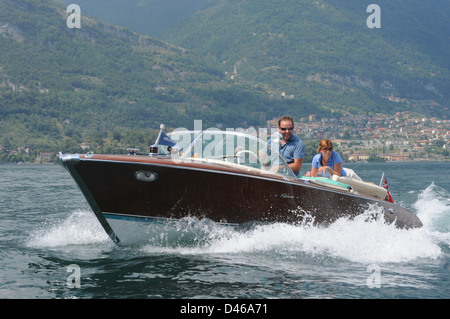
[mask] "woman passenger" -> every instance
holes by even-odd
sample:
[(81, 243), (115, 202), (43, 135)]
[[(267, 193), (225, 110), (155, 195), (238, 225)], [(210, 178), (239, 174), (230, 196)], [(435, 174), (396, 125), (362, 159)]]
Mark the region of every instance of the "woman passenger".
[(325, 177), (329, 178), (333, 175), (343, 176), (347, 176), (346, 172), (343, 167), (343, 162), (342, 158), (339, 153), (333, 150), (333, 144), (331, 140), (327, 139), (322, 139), (319, 143), (318, 150), (318, 154), (313, 157), (312, 163), (311, 172), (308, 172), (307, 176), (317, 177), (318, 174), (321, 174)]

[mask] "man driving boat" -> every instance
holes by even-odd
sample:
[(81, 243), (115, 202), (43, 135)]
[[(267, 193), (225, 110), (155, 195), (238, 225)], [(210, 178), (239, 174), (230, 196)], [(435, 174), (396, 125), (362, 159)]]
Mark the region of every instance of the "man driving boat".
[[(278, 119), (278, 132), (282, 138), (279, 145), (279, 153), (283, 158), (289, 166), (296, 176), (299, 176), (305, 154), (305, 150), (306, 148), (304, 142), (299, 138), (293, 134), (294, 128), (294, 120), (289, 116), (283, 116)], [(271, 141), (269, 139), (269, 144)]]

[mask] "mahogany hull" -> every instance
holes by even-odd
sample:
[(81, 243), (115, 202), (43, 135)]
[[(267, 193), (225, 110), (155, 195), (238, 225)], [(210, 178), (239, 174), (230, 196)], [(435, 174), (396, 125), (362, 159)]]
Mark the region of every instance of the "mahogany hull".
[(231, 224), (240, 224), (250, 222), (269, 222), (302, 223), (308, 216), (316, 224), (327, 225), (342, 217), (354, 217), (363, 213), (372, 205), (377, 205), (383, 210), (385, 219), (390, 222), (395, 222), (398, 227), (421, 227), (421, 222), (413, 213), (397, 205), (377, 199), (323, 186), (313, 185), (304, 180), (285, 177), (263, 172), (247, 171), (217, 165), (185, 161), (176, 162), (170, 159), (146, 156), (108, 155), (76, 156), (70, 155), (61, 157), (62, 162), (79, 186), (94, 212), (106, 231), (115, 242), (119, 242), (118, 231), (112, 228), (106, 217), (139, 219), (152, 218), (180, 219), (187, 216), (210, 219), (216, 222)]

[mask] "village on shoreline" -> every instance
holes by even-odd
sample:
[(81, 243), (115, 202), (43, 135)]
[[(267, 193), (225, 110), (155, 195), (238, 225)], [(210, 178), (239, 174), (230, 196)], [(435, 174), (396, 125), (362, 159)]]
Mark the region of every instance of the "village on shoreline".
[[(450, 161), (450, 120), (442, 120), (435, 118), (427, 118), (408, 111), (399, 112), (392, 116), (386, 115), (371, 116), (357, 115), (347, 113), (339, 118), (325, 118), (318, 120), (314, 114), (301, 118), (294, 118), (295, 124), (295, 134), (304, 140), (313, 154), (318, 141), (323, 138), (331, 139), (335, 145), (336, 150), (340, 152), (346, 162), (417, 161)], [(58, 152), (65, 150), (33, 149), (23, 146), (13, 149), (8, 149), (0, 144), (0, 163), (15, 163), (38, 164), (52, 163), (56, 161)], [(99, 149), (95, 143), (83, 142), (77, 144), (80, 151), (102, 153), (105, 149)], [(267, 127), (277, 128), (277, 119), (267, 120)], [(116, 150), (122, 153), (126, 152), (127, 145), (117, 147), (116, 143)], [(104, 145), (109, 143), (106, 138)]]
[[(344, 160), (352, 162), (383, 161), (450, 161), (450, 120), (442, 120), (435, 118), (427, 118), (405, 110), (392, 116), (387, 115), (369, 116), (346, 113), (338, 119), (334, 118), (317, 120), (314, 114), (295, 120), (295, 134), (301, 137), (305, 142), (309, 140), (318, 140), (325, 138), (332, 140), (338, 150), (344, 155)], [(276, 126), (276, 118), (269, 122), (271, 126)]]

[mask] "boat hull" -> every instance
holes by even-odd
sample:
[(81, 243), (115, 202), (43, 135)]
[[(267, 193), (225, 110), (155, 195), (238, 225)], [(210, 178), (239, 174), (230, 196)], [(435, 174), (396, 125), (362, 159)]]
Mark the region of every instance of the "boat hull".
[(115, 242), (125, 241), (133, 233), (137, 222), (146, 221), (178, 220), (187, 217), (206, 219), (229, 225), (234, 225), (252, 222), (267, 222), (300, 223), (309, 220), (314, 223), (326, 226), (342, 217), (352, 218), (365, 212), (372, 205), (380, 206), (386, 220), (401, 228), (420, 227), (422, 224), (415, 214), (397, 205), (371, 197), (358, 195), (348, 191), (320, 185), (315, 185), (306, 180), (283, 177), (273, 174), (250, 170), (245, 172), (237, 169), (192, 161), (176, 161), (166, 158), (143, 156), (96, 155), (88, 156), (79, 156), (70, 155), (61, 157), (62, 162), (76, 181), (97, 217), (105, 230)]

